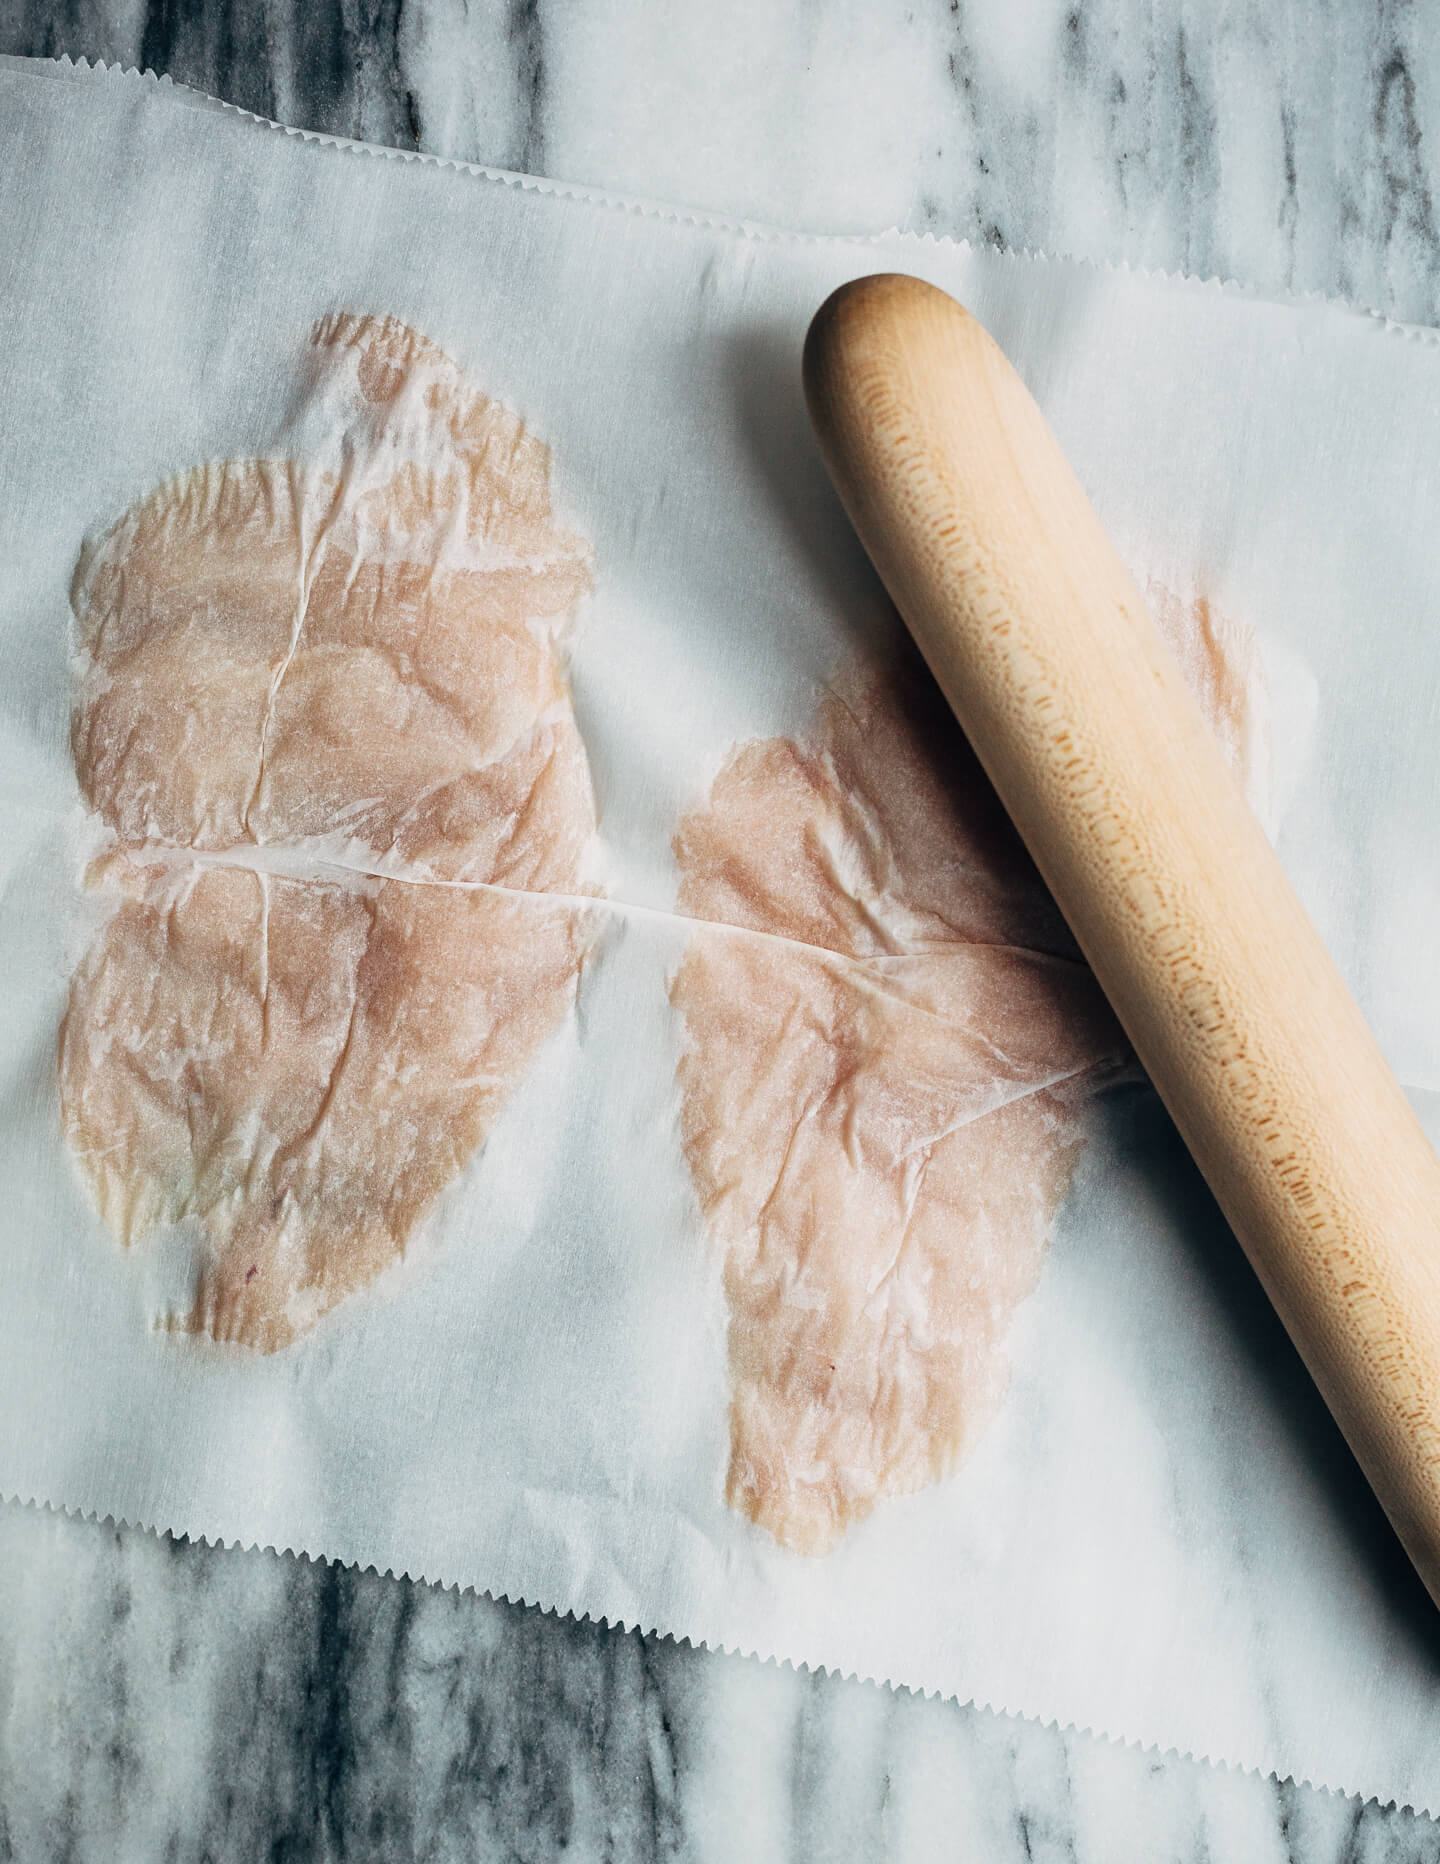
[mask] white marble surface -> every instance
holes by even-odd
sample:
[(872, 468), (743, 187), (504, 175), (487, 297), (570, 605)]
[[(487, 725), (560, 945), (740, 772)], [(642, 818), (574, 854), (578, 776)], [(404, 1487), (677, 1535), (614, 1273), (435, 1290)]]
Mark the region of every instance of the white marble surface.
[(111, 1860), (305, 1858), (824, 1860), (885, 1858), (1147, 1864), (1163, 1859), (1375, 1864), (1440, 1856), (1430, 1824), (1343, 1798), (1155, 1756), (1020, 1721), (546, 1617), (476, 1599), (260, 1553), (218, 1552), (12, 1507), (0, 1512), (0, 1858)]
[(1240, 279), (1265, 291), (1325, 291), (1415, 322), (1440, 318), (1434, 191), (1440, 172), (1440, 14), (1365, 0), (984, 0), (823, 4), (738, 0), (723, 8), (658, 6), (651, 0), (591, 0), (572, 8), (478, 9), (461, 0), (440, 0), (405, 12), (398, 47), (421, 141), (437, 151), (726, 210), (808, 230), (867, 231), (898, 224), (1055, 253)]
[[(1397, 1812), (938, 1703), (775, 1669), (303, 1562), (187, 1546), (11, 1507), (0, 1511), (0, 1858), (905, 1858), (1321, 1861), (1440, 1858), (1440, 1828)], [(1440, 160), (1440, 11), (1384, 0), (915, 0), (735, 0), (723, 7), (644, 0), (208, 0), (194, 6), (0, 0), (0, 51), (59, 52), (140, 62), (282, 119), (808, 228), (869, 231), (894, 222), (1077, 256), (1235, 277), (1264, 291), (1323, 290), (1413, 321), (1440, 322), (1440, 248), (1434, 194)]]

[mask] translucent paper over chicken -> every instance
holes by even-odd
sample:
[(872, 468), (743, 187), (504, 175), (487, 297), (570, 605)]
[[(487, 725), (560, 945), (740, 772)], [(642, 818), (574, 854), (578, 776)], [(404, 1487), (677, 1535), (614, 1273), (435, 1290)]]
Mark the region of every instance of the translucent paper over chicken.
[[(596, 822), (566, 675), (565, 621), (589, 583), (589, 550), (551, 517), (548, 450), (432, 345), (396, 322), (336, 316), (315, 329), (285, 456), (204, 465), (156, 489), (83, 554), (72, 589), (80, 668), (72, 740), (79, 787), (109, 841), (89, 876), (112, 908), (73, 978), (60, 1049), (62, 1118), (107, 1224), (128, 1244), (169, 1226), (191, 1242), (195, 1294), (172, 1324), (266, 1350), (283, 1346), (402, 1255), (427, 1211), (474, 1155), (539, 1047), (572, 1004), (593, 918), (585, 862)], [(793, 1549), (822, 1551), (885, 1495), (917, 1489), (950, 1469), (999, 1402), (1011, 1315), (1035, 1285), (1095, 1085), (1128, 1059), (1119, 1031), (990, 789), (918, 662), (844, 676), (824, 697), (810, 736), (741, 745), (676, 837), (680, 909), (699, 925), (671, 992), (685, 1023), (682, 1139), (704, 1215), (723, 1252), (732, 1387), (729, 1501)], [(1253, 745), (1239, 633), (1152, 587), (1156, 609), (1234, 756)]]
[[(1016, 1307), (1037, 1285), (1051, 1223), (1076, 1161), (1087, 1100), (1129, 1060), (1121, 1032), (948, 709), (918, 659), (886, 671), (853, 672), (825, 694), (808, 738), (755, 741), (737, 748), (675, 839), (683, 912), (746, 931), (697, 930), (671, 989), (689, 1038), (681, 1067), (683, 1146), (710, 1231), (722, 1247), (732, 1392), (727, 1500), (791, 1549), (821, 1554), (886, 1496), (916, 1491), (950, 1471), (991, 1417), (1007, 1380), (1005, 1337)], [(1172, 601), (1163, 620), (1210, 713), (1241, 745), (1244, 681), (1229, 670), (1207, 608)]]
[(556, 627), (588, 585), (588, 547), (551, 522), (548, 450), (507, 410), (477, 392), (445, 354), (395, 322), (337, 316), (319, 325), (311, 347), (310, 407), (326, 414), (317, 458), (228, 462), (199, 468), (161, 486), (82, 556), (71, 594), (84, 668), (72, 736), (82, 793), (124, 842), (217, 850), (320, 837), (362, 863), (393, 856), (415, 875), (550, 886), (571, 873), (592, 823), (586, 766), (568, 698)]
[(588, 769), (569, 700), (562, 641), (564, 619), (588, 584), (588, 548), (551, 519), (548, 450), (436, 348), (396, 322), (337, 316), (315, 330), (302, 411), (321, 436), (307, 456), (204, 466), (160, 487), (82, 556), (72, 592), (82, 666), (72, 739), (80, 790), (115, 842), (91, 876), (120, 900), (73, 980), (59, 1058), (64, 1126), (109, 1225), (128, 1243), (160, 1223), (187, 1224), (196, 1248), (197, 1294), (185, 1326), (268, 1349), (282, 1345), (399, 1255), (427, 1208), (472, 1156), (533, 1054), (571, 1004), (585, 946), (575, 910), (543, 896), (586, 891), (581, 863), (594, 826)]

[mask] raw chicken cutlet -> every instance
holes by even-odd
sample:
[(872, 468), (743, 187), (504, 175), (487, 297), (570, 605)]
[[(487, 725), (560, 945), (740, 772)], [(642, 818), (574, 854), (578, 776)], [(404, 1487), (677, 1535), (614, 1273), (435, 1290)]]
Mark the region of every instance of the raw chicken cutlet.
[(582, 863), (595, 826), (588, 769), (570, 703), (562, 640), (567, 615), (589, 584), (588, 548), (550, 518), (548, 450), (511, 414), (476, 391), (443, 352), (394, 321), (336, 316), (316, 328), (296, 429), (311, 442), (304, 457), (210, 464), (162, 486), (83, 553), (72, 592), (82, 667), (72, 737), (82, 795), (112, 832), (116, 849), (91, 871), (122, 900), (74, 977), (59, 1054), (65, 1130), (108, 1224), (128, 1244), (160, 1224), (186, 1224), (197, 1239), (197, 1293), (184, 1326), (268, 1350), (281, 1346), (398, 1257), (432, 1202), (473, 1155), (537, 1049), (572, 1004), (585, 949), (582, 911), (543, 896), (587, 892)]
[(547, 450), (507, 411), (475, 392), (445, 355), (395, 323), (335, 317), (316, 330), (310, 400), (333, 419), (328, 445), (314, 460), (251, 460), (201, 467), (159, 488), (82, 555), (72, 593), (83, 666), (72, 736), (81, 793), (124, 842), (216, 849), (324, 836), (353, 842), (364, 859), (396, 858), (414, 875), (551, 886), (537, 858), (552, 847), (566, 876), (590, 828), (588, 771), (571, 710), (555, 628), (589, 585), (588, 547), (550, 521)]
[(400, 1255), (421, 1216), (472, 1156), (532, 1054), (571, 997), (583, 948), (571, 913), (490, 891), (357, 880), (349, 884), (299, 883), (238, 867), (134, 867), (123, 879), (133, 890), (93, 945), (73, 983), (61, 1047), (61, 1088), (70, 1138), (110, 1228), (128, 1245), (159, 1224), (199, 1219), (198, 1288), (186, 1327), (269, 1350), (283, 1346)]
[[(713, 923), (695, 934), (671, 988), (688, 1034), (680, 1069), (683, 1144), (705, 1220), (723, 1255), (732, 1397), (727, 1501), (790, 1549), (822, 1554), (884, 1497), (916, 1491), (951, 1471), (995, 1411), (1009, 1375), (1004, 1341), (1016, 1308), (1037, 1285), (1052, 1219), (1069, 1182), (1095, 1087), (1130, 1065), (1128, 1048), (1088, 968), (933, 682), (915, 657), (887, 671), (852, 672), (823, 697), (812, 734), (741, 745), (675, 837), (681, 911)], [(1232, 673), (1208, 606), (1170, 600), (1161, 618), (1234, 756), (1246, 741), (1243, 678)]]

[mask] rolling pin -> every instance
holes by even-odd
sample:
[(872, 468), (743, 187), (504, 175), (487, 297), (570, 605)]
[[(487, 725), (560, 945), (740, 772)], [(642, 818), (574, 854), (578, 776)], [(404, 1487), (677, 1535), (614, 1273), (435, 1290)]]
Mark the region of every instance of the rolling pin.
[(908, 275), (877, 275), (840, 287), (816, 313), (804, 349), (805, 394), (824, 459), (853, 524), (1433, 1599), (1440, 1604), (1440, 1164), (1246, 800), (1143, 601), (1021, 379), (979, 323), (945, 293)]

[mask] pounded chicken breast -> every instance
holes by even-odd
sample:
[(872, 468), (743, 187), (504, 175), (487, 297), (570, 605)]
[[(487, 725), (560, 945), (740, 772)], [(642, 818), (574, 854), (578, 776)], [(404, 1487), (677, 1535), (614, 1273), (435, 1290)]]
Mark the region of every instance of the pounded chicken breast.
[[(732, 1382), (727, 1500), (789, 1548), (821, 1554), (886, 1496), (915, 1491), (949, 1473), (994, 1412), (1007, 1380), (1006, 1335), (1016, 1307), (1037, 1285), (1052, 1219), (1069, 1182), (1095, 1085), (1128, 1064), (1128, 1045), (944, 701), (915, 658), (886, 671), (852, 672), (823, 697), (812, 733), (740, 745), (675, 838), (681, 911), (743, 930), (697, 929), (671, 989), (688, 1031), (681, 1071), (683, 1143), (703, 1213), (722, 1254)], [(1223, 655), (1223, 634), (1205, 605), (1168, 600), (1162, 620), (1234, 756), (1247, 745), (1244, 681)]]
[(159, 1224), (198, 1218), (198, 1293), (184, 1326), (269, 1350), (284, 1345), (400, 1255), (420, 1218), (473, 1154), (533, 1053), (570, 1000), (584, 947), (572, 913), (485, 890), (370, 881), (298, 882), (238, 866), (131, 868), (128, 897), (94, 943), (73, 983), (61, 1046), (61, 1096), (71, 1142), (113, 1232), (130, 1244)]
[(316, 328), (298, 430), (319, 429), (313, 456), (207, 465), (160, 487), (83, 554), (72, 592), (82, 667), (72, 735), (80, 790), (116, 838), (93, 878), (123, 897), (73, 980), (60, 1053), (62, 1111), (69, 1139), (110, 1226), (129, 1244), (161, 1223), (187, 1223), (197, 1245), (197, 1299), (181, 1325), (265, 1349), (282, 1346), (401, 1254), (427, 1209), (473, 1155), (536, 1050), (572, 1003), (585, 948), (583, 912), (543, 896), (586, 891), (582, 861), (595, 824), (588, 771), (564, 676), (563, 621), (588, 584), (588, 548), (550, 518), (548, 451), (507, 411), (477, 392), (445, 354), (396, 322), (338, 317)]

